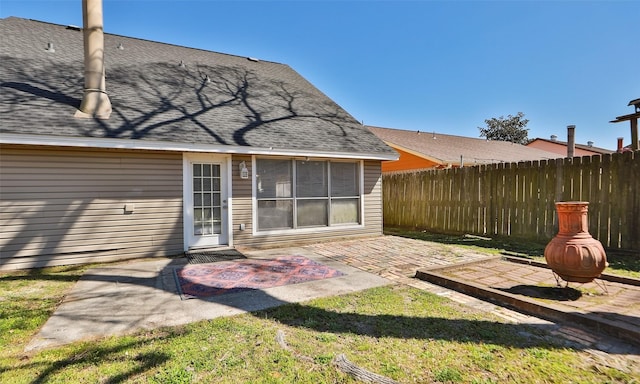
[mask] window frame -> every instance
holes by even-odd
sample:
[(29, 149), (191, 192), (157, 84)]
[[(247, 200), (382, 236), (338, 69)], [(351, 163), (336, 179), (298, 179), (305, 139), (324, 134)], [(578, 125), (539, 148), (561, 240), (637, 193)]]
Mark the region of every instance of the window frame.
[[(310, 158), (273, 156), (252, 156), (252, 169), (256, 170), (256, 175), (252, 178), (253, 202), (252, 216), (254, 224), (253, 227), (253, 235), (292, 234), (331, 231), (354, 228), (362, 228), (365, 226), (364, 203), (364, 161), (357, 159)], [(258, 201), (268, 201), (277, 200), (274, 198), (258, 198), (258, 190), (257, 163), (261, 160), (286, 160), (291, 162), (292, 168), (291, 178), (292, 190), (292, 197), (287, 199), (292, 202), (292, 228), (262, 229), (258, 227), (259, 218), (258, 205)], [(331, 176), (331, 163), (349, 163), (356, 164), (357, 170), (357, 178), (356, 183), (358, 190), (358, 196), (338, 196), (332, 197), (330, 181), (327, 187), (327, 197), (298, 197), (296, 188), (297, 180), (297, 161), (318, 161), (327, 162), (325, 177), (330, 180)], [(327, 224), (315, 226), (297, 226), (297, 202), (307, 200), (322, 200), (323, 198), (326, 202), (327, 210)], [(333, 200), (344, 199), (358, 199), (358, 223), (345, 223), (331, 224), (331, 206)]]

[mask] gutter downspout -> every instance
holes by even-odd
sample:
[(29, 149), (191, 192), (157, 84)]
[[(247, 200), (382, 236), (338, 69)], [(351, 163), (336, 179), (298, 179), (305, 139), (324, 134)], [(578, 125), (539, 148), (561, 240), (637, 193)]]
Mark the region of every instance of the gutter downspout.
[(108, 119), (112, 111), (111, 103), (106, 90), (104, 58), (104, 41), (102, 0), (82, 0), (83, 16), (84, 61), (84, 89), (83, 98), (79, 110), (76, 111), (75, 117), (86, 118), (91, 118)]

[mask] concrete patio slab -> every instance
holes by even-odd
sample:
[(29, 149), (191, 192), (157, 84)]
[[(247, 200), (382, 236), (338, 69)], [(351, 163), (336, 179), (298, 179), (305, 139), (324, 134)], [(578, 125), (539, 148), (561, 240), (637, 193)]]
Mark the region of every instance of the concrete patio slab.
[(259, 290), (222, 295), (214, 297), (182, 300), (178, 292), (173, 270), (186, 264), (186, 258), (123, 263), (91, 269), (86, 272), (36, 336), (27, 346), (27, 351), (66, 344), (80, 340), (129, 333), (144, 329), (181, 325), (222, 316), (230, 316), (285, 304), (305, 301), (320, 297), (338, 295), (389, 284), (391, 280), (352, 267), (301, 248), (288, 248), (244, 253), (251, 258), (269, 258), (285, 255), (301, 255), (343, 272), (345, 276)]
[[(130, 262), (90, 269), (79, 281), (39, 333), (28, 346), (29, 351), (79, 340), (121, 334), (164, 326), (178, 325), (223, 316), (229, 316), (288, 303), (301, 302), (319, 297), (343, 294), (389, 284), (404, 284), (445, 297), (469, 307), (494, 314), (509, 323), (542, 327), (554, 337), (565, 340), (568, 346), (576, 346), (584, 351), (591, 351), (594, 358), (610, 366), (640, 366), (640, 346), (600, 333), (588, 333), (573, 324), (559, 321), (555, 322), (518, 311), (416, 278), (417, 271), (483, 261), (477, 265), (487, 266), (482, 275), (485, 279), (519, 276), (500, 267), (488, 268), (487, 260), (496, 258), (483, 253), (460, 247), (392, 236), (384, 236), (362, 239), (321, 243), (299, 247), (264, 250), (241, 250), (248, 258), (271, 258), (284, 255), (301, 255), (343, 272), (346, 276), (254, 291), (223, 295), (208, 299), (181, 300), (176, 288), (173, 270), (182, 266), (187, 262), (186, 258)], [(612, 313), (621, 312), (619, 307), (606, 309)]]

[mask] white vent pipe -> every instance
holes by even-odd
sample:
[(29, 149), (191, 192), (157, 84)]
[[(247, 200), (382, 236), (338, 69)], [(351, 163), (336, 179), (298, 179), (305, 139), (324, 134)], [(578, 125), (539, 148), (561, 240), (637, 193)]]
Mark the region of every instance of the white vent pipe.
[(102, 0), (82, 0), (83, 14), (84, 63), (84, 91), (82, 103), (75, 115), (76, 117), (108, 119), (112, 111), (111, 103), (106, 92), (104, 57), (104, 41)]

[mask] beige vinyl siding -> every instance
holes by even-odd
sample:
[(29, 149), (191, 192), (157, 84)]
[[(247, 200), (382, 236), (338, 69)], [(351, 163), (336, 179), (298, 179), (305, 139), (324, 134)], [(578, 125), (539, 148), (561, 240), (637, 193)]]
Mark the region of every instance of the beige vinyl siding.
[[(182, 214), (182, 153), (146, 151), (60, 149), (30, 146), (3, 146), (0, 150), (0, 269), (9, 269), (104, 261), (141, 257), (174, 255), (181, 252), (183, 247)], [(134, 204), (135, 210), (130, 215), (124, 211), (125, 204)]]
[[(252, 236), (253, 225), (252, 216), (251, 181), (255, 176), (251, 167), (251, 156), (233, 156), (233, 233), (235, 246), (264, 247), (291, 246), (347, 238), (382, 235), (381, 166), (381, 161), (365, 161), (364, 166), (364, 226), (359, 228), (335, 226), (330, 229), (323, 228), (315, 232), (296, 233), (292, 231), (285, 234), (273, 234)], [(248, 180), (239, 178), (236, 171), (241, 161), (245, 161), (250, 171), (250, 176)], [(245, 223), (245, 230), (240, 232), (239, 227), (241, 223)]]
[[(232, 203), (233, 245), (245, 245), (251, 243), (252, 232), (253, 228), (252, 211), (252, 181), (255, 177), (252, 166), (252, 160), (251, 156), (238, 156), (232, 157)], [(249, 179), (241, 179), (239, 173), (239, 163), (244, 161), (249, 171)], [(245, 230), (240, 230), (240, 224), (245, 224)]]
[(382, 234), (383, 230), (383, 216), (382, 193), (382, 186), (381, 165), (381, 161), (365, 161), (364, 172), (364, 185), (365, 205), (364, 209), (365, 225), (367, 234)]

